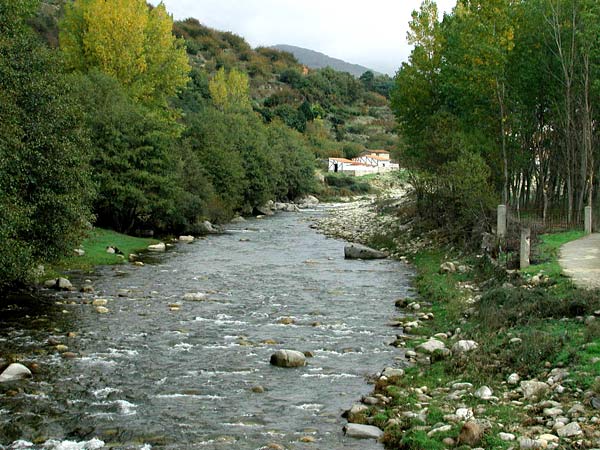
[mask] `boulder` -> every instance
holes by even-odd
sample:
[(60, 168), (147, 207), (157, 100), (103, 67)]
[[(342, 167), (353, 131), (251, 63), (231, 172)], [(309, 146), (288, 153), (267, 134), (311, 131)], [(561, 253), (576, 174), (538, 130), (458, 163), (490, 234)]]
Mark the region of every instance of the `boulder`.
[(442, 350), (446, 349), (444, 342), (440, 341), (436, 339), (431, 339), (427, 341), (416, 347), (416, 350), (425, 353), (433, 354), (436, 350)]
[(56, 286), (57, 280), (58, 279), (49, 279), (44, 282), (44, 287), (50, 289), (54, 288)]
[(214, 234), (219, 233), (220, 230), (209, 221), (202, 221), (204, 222), (194, 224), (190, 230), (191, 233), (199, 235)]
[(194, 292), (196, 293), (188, 293), (184, 294), (183, 299), (183, 300), (188, 301), (202, 301), (207, 299), (207, 294), (198, 292)]
[(381, 375), (384, 376), (388, 378), (397, 377), (402, 377), (405, 373), (403, 369), (395, 368), (387, 367), (389, 368), (385, 368)]
[(558, 429), (557, 432), (558, 436), (562, 438), (569, 437), (573, 437), (582, 436), (583, 432), (577, 422), (572, 422)]
[(166, 251), (166, 246), (165, 244), (161, 242), (161, 243), (149, 245), (147, 248), (149, 251), (156, 252), (162, 252)]
[(470, 340), (459, 340), (459, 341), (455, 343), (452, 347), (452, 352), (456, 354), (469, 352), (478, 348), (478, 343), (474, 341)]
[(487, 386), (483, 386), (480, 388), (473, 394), (474, 396), (483, 400), (487, 400), (491, 398), (493, 395), (493, 391)]
[(550, 388), (548, 384), (543, 382), (540, 382), (536, 380), (530, 380), (528, 381), (521, 381), (520, 385), (523, 395), (525, 399), (529, 399), (540, 396), (547, 392)]
[(235, 216), (231, 221), (232, 224), (243, 223), (247, 221), (242, 217), (240, 216)]
[(353, 421), (356, 417), (357, 416), (369, 410), (368, 406), (364, 404), (354, 404), (350, 409), (345, 411), (342, 415), (342, 416), (350, 421)]
[(311, 195), (308, 195), (308, 196), (296, 198), (294, 202), (301, 208), (306, 208), (313, 207), (319, 204), (319, 200), (315, 197)]
[(194, 236), (188, 235), (182, 235), (181, 237), (180, 235), (178, 240), (181, 242), (192, 242), (195, 240)]
[(344, 248), (344, 254), (346, 259), (384, 259), (388, 257), (388, 254), (368, 247), (360, 244), (353, 243), (347, 244)]
[(13, 363), (8, 366), (0, 375), (0, 382), (8, 382), (22, 379), (27, 378), (32, 376), (31, 372), (28, 368), (21, 364), (17, 363)]
[(274, 215), (274, 214), (271, 208), (267, 205), (262, 205), (264, 206), (259, 206), (254, 209), (259, 213), (259, 214), (267, 216), (271, 216)]
[(292, 368), (295, 367), (301, 367), (306, 365), (306, 359), (305, 355), (301, 352), (292, 350), (279, 350), (272, 354), (270, 360), (270, 364), (280, 367)]
[(98, 306), (95, 308), (97, 313), (101, 314), (105, 314), (110, 312), (111, 311), (107, 308), (103, 306)]
[(351, 424), (353, 423), (345, 425), (344, 430), (345, 434), (350, 437), (360, 439), (377, 439), (381, 438), (384, 434), (382, 430), (374, 426), (358, 424)]
[(68, 279), (64, 278), (58, 278), (57, 282), (56, 283), (56, 288), (60, 290), (71, 290), (73, 287), (71, 283)]

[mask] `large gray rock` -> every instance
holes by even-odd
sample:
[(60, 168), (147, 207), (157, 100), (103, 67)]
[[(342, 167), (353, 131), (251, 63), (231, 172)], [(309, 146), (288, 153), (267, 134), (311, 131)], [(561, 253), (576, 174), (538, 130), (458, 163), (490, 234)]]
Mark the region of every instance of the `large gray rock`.
[(535, 397), (539, 397), (545, 394), (550, 388), (548, 384), (546, 383), (535, 380), (530, 380), (528, 381), (521, 381), (520, 385), (523, 395), (525, 399), (530, 399)]
[(359, 439), (377, 439), (381, 438), (384, 434), (382, 430), (374, 426), (358, 424), (349, 423), (344, 427), (344, 431), (347, 436)]
[(558, 428), (557, 433), (559, 437), (575, 437), (579, 436), (583, 434), (583, 432), (577, 422), (572, 422), (561, 428)]
[(290, 350), (278, 350), (271, 356), (270, 361), (271, 364), (280, 367), (292, 368), (295, 367), (301, 367), (306, 365), (306, 358), (304, 354), (298, 351)]
[(274, 213), (271, 208), (267, 203), (266, 205), (260, 206), (259, 206), (255, 208), (257, 212), (263, 215), (270, 216), (274, 215)]
[(17, 363), (13, 363), (8, 366), (0, 375), (0, 382), (8, 382), (28, 378), (32, 376), (31, 372), (28, 368), (21, 364)]
[(308, 196), (300, 197), (295, 199), (295, 202), (299, 207), (304, 208), (315, 206), (319, 204), (319, 200), (315, 197), (311, 195), (306, 195)]
[(384, 259), (388, 257), (387, 253), (376, 250), (363, 245), (354, 243), (350, 243), (345, 246), (344, 250), (344, 254), (346, 259)]
[(71, 283), (68, 279), (62, 277), (57, 279), (56, 288), (60, 290), (71, 290), (73, 287)]
[(148, 251), (155, 252), (162, 252), (166, 251), (166, 246), (165, 244), (161, 242), (162, 243), (154, 244), (150, 245), (147, 247)]
[(478, 348), (478, 343), (474, 341), (470, 340), (459, 340), (459, 341), (455, 343), (452, 347), (452, 352), (456, 354), (459, 353), (465, 353), (469, 352)]
[(416, 350), (420, 352), (432, 354), (437, 350), (442, 350), (442, 351), (446, 349), (444, 342), (440, 341), (436, 339), (431, 339), (416, 347)]

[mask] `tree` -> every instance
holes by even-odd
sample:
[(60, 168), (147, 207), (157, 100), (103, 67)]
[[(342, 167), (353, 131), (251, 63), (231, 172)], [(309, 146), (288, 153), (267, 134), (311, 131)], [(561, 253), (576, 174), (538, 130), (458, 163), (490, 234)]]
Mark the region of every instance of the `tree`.
[(149, 8), (144, 0), (76, 0), (72, 3), (67, 3), (64, 18), (60, 24), (60, 46), (65, 56), (66, 64), (69, 69), (86, 73), (93, 69), (97, 69), (117, 79), (125, 86), (129, 88), (134, 97), (147, 102), (163, 102), (168, 97), (173, 95), (186, 84), (190, 68), (183, 40), (175, 38), (172, 32), (173, 22), (162, 3), (154, 8)]
[(130, 232), (138, 228), (170, 229), (171, 221), (176, 212), (175, 200), (178, 194), (177, 175), (176, 171), (178, 139), (180, 128), (167, 114), (157, 109), (152, 109), (134, 101), (116, 79), (99, 72), (93, 72), (82, 79), (79, 88), (80, 101), (85, 106), (87, 123), (90, 130), (94, 149), (92, 162), (93, 178), (98, 187), (95, 209), (99, 224), (125, 232)]
[(54, 53), (43, 47), (29, 29), (28, 20), (35, 12), (36, 2), (20, 0), (0, 0), (0, 244), (6, 251), (0, 253), (0, 289), (30, 279), (34, 263), (55, 259), (70, 252), (77, 244), (91, 218), (90, 205), (92, 190), (89, 175), (89, 142), (82, 124), (81, 111), (73, 94), (73, 81), (61, 71), (61, 63)]
[(222, 111), (237, 111), (250, 110), (249, 82), (247, 75), (234, 69), (228, 72), (222, 67), (209, 83), (209, 89), (211, 97), (215, 106)]

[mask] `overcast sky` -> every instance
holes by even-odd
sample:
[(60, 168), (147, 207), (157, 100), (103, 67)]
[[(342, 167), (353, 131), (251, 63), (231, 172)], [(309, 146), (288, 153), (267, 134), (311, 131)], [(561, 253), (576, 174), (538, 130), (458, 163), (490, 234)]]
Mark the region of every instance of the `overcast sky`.
[[(194, 17), (204, 24), (222, 31), (231, 31), (245, 38), (253, 47), (286, 44), (309, 48), (346, 61), (363, 65), (381, 72), (393, 74), (411, 52), (405, 39), (411, 12), (420, 6), (421, 0), (163, 0), (168, 10), (177, 20)], [(437, 0), (440, 11), (450, 11), (457, 0)], [(156, 5), (159, 0), (151, 1)]]

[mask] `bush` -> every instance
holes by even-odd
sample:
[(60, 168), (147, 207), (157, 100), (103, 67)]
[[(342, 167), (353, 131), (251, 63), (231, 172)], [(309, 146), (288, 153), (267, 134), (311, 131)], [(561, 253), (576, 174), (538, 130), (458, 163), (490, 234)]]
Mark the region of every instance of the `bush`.
[(354, 194), (366, 194), (371, 192), (371, 187), (368, 182), (362, 181), (356, 177), (340, 174), (327, 174), (325, 177), (325, 181), (328, 186), (341, 190), (345, 190), (350, 192)]

